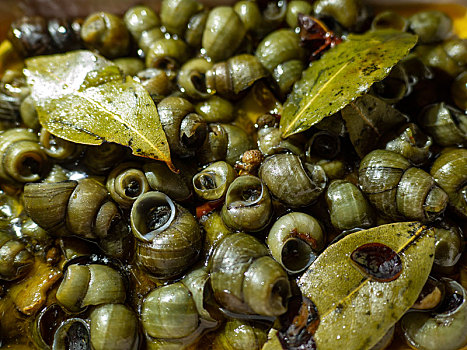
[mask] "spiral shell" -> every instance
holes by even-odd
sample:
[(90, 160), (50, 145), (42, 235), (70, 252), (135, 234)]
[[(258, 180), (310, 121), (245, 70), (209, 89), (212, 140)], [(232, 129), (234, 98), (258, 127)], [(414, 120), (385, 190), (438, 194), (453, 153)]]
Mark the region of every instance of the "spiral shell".
[(140, 196), (133, 204), (131, 211), (131, 225), (133, 233), (137, 240), (136, 247), (136, 258), (138, 263), (157, 277), (172, 277), (178, 275), (187, 269), (199, 255), (202, 243), (201, 231), (196, 220), (187, 210), (175, 203), (166, 195), (161, 192), (151, 191)]
[(46, 154), (39, 144), (38, 136), (33, 132), (26, 129), (19, 128), (15, 128), (0, 132), (0, 179), (10, 183), (23, 182), (34, 182), (43, 178), (48, 170), (48, 159)]

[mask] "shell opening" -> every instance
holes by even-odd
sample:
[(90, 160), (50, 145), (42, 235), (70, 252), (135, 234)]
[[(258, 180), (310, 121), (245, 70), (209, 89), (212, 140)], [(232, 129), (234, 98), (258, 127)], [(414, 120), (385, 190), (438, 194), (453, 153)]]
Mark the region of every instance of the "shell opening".
[(290, 295), (290, 286), (288, 280), (284, 278), (285, 279), (279, 279), (275, 282), (273, 287), (271, 291), (270, 299), (271, 301), (270, 305), (272, 310), (277, 310), (279, 315), (287, 311), (287, 302)]
[(302, 271), (308, 267), (318, 257), (313, 251), (309, 244), (302, 240), (298, 238), (290, 238), (285, 242), (281, 252), (281, 261), (283, 265), (289, 273), (298, 273)]
[(154, 192), (147, 192), (139, 197), (138, 198), (133, 205), (131, 212), (131, 220), (132, 230), (137, 239), (147, 241), (151, 241), (160, 232), (164, 231), (171, 224), (175, 217), (176, 211), (174, 203), (168, 196), (161, 192), (152, 191)]

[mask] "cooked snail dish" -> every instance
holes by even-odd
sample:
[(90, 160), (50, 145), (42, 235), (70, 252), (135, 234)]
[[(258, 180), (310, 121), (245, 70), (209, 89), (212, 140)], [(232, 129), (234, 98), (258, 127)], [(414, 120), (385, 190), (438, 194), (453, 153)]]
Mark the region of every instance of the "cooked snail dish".
[(113, 2), (82, 2), (91, 6), (62, 6), (55, 0), (27, 2), (31, 8), (5, 0), (12, 8), (2, 19), (0, 49), (0, 348), (16, 350), (339, 350), (459, 350), (467, 348), (467, 117), (467, 7), (461, 4), (400, 7), (371, 6), (372, 0), (254, 0), (220, 1), (186, 0), (139, 1)]

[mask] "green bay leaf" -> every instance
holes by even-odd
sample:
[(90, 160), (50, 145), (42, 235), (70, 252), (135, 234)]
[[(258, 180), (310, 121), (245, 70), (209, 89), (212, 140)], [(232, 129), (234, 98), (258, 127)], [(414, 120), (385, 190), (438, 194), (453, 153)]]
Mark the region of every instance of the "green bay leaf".
[[(315, 261), (300, 279), (299, 284), (302, 294), (311, 299), (318, 309), (320, 323), (314, 335), (319, 350), (336, 349), (370, 349), (399, 319), (415, 302), (430, 273), (434, 257), (434, 235), (432, 230), (417, 222), (404, 222), (385, 225), (354, 233), (329, 246)], [(395, 280), (388, 282), (378, 282), (365, 275), (351, 263), (350, 255), (357, 248), (365, 244), (375, 242), (387, 245), (400, 255), (402, 263), (402, 272)]]
[(26, 60), (25, 74), (30, 85), (41, 125), (51, 133), (66, 140), (81, 144), (98, 145), (105, 141), (113, 142), (130, 147), (135, 155), (164, 161), (171, 169), (175, 169), (171, 162), (169, 146), (159, 118), (155, 104), (143, 86), (128, 76), (124, 76), (115, 64), (90, 51), (81, 50), (57, 55), (33, 57)]
[(350, 34), (344, 42), (329, 50), (318, 60), (313, 62), (304, 72), (301, 79), (296, 83), (284, 106), (280, 123), (283, 138), (304, 131), (324, 118), (339, 111), (356, 98), (366, 93), (374, 82), (382, 80), (390, 71), (393, 66), (407, 54), (417, 41), (417, 36), (407, 33), (391, 30), (369, 31), (364, 34)]

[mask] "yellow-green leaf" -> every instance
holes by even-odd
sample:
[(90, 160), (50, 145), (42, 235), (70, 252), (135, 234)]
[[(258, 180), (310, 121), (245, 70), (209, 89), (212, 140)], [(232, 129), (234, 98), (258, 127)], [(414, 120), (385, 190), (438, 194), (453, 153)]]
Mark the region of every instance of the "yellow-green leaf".
[[(370, 349), (415, 302), (430, 273), (434, 257), (434, 236), (432, 230), (417, 222), (405, 222), (385, 225), (351, 234), (331, 245), (320, 255), (300, 279), (299, 284), (302, 293), (316, 304), (320, 320), (319, 325), (314, 336), (318, 350), (348, 349)], [(368, 243), (381, 243), (391, 248), (399, 254), (402, 262), (402, 270), (400, 276), (389, 282), (378, 282), (365, 275), (351, 262), (350, 255), (357, 248)]]
[(324, 118), (338, 112), (353, 100), (367, 92), (374, 82), (382, 80), (390, 71), (393, 66), (407, 54), (417, 41), (417, 36), (410, 34), (393, 30), (378, 30), (359, 35), (351, 33), (344, 42), (329, 50), (318, 60), (313, 62), (304, 72), (300, 81), (296, 83), (284, 106), (281, 121), (281, 129), (284, 137), (306, 130)]
[(128, 76), (124, 76), (115, 64), (94, 53), (82, 50), (56, 55), (35, 57), (27, 59), (25, 73), (32, 92), (41, 125), (51, 133), (66, 140), (81, 144), (98, 145), (105, 141), (118, 143), (130, 147), (135, 155), (156, 159), (166, 162), (170, 168), (174, 169), (170, 157), (170, 152), (166, 137), (161, 125), (155, 104), (143, 86)]

